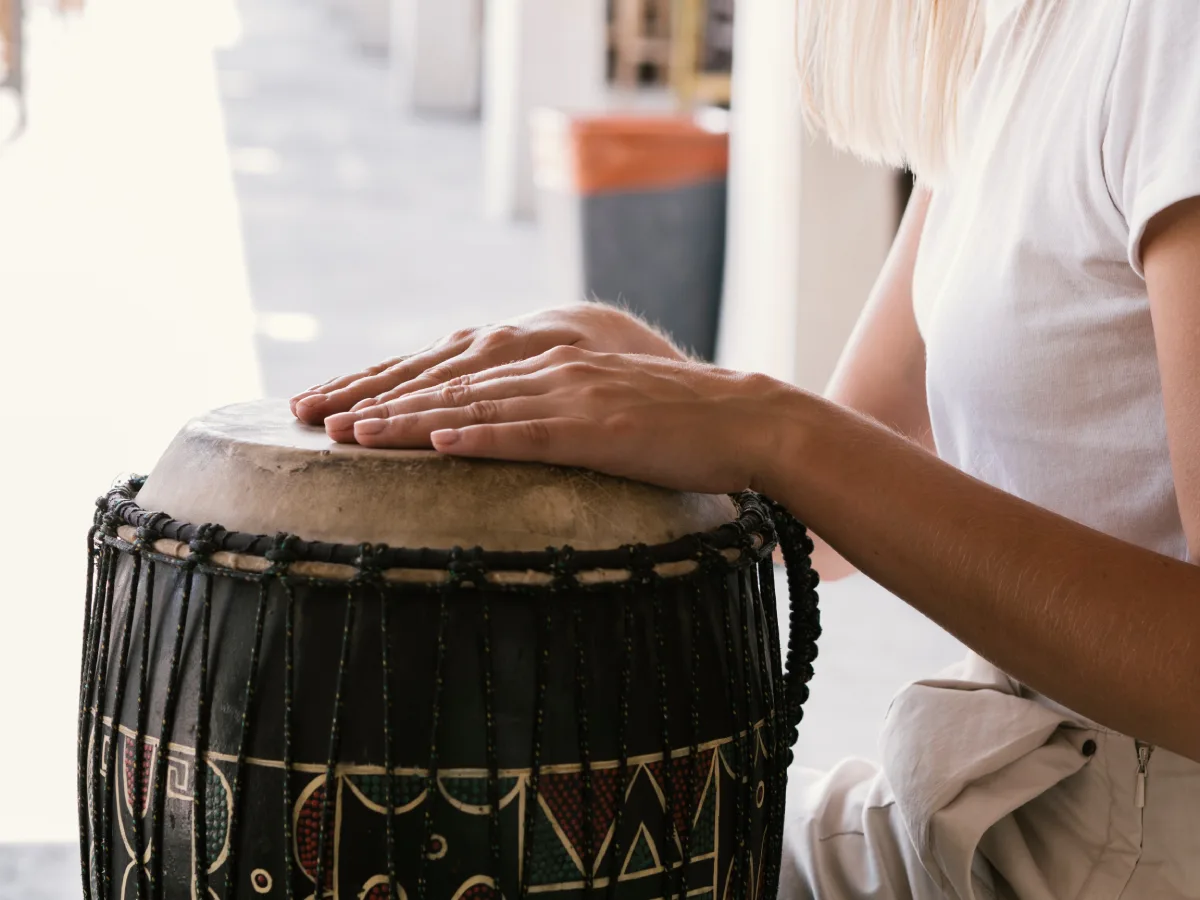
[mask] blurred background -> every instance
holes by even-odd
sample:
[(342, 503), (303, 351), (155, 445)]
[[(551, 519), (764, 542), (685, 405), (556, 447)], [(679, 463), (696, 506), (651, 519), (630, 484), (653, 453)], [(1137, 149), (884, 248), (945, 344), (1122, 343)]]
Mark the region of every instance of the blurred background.
[[(795, 0), (276, 0), (0, 0), (0, 378), (5, 394), (6, 510), (0, 521), (0, 900), (79, 897), (74, 747), (86, 533), (93, 499), (123, 472), (147, 472), (181, 423), (207, 408), (261, 396), (280, 396), (432, 341), (451, 330), (593, 296), (638, 308), (703, 357), (821, 390), (881, 263), (908, 194), (907, 178), (836, 153), (801, 127), (792, 39)], [(805, 764), (824, 767), (847, 755), (873, 756), (880, 718), (896, 688), (957, 658), (961, 649), (946, 635), (860, 575), (828, 582), (822, 592), (826, 633), (797, 754)]]

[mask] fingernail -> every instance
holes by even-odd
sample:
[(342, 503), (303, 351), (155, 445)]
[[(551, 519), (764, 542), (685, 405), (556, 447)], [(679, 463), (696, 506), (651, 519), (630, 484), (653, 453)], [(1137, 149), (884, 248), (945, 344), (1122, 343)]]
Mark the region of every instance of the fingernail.
[(358, 411), (376, 405), (376, 402), (375, 398), (367, 398), (356, 403), (352, 406), (350, 411)]
[(351, 413), (339, 413), (326, 418), (325, 423), (327, 429), (338, 430), (344, 430), (351, 429), (361, 419), (357, 414)]
[(313, 395), (300, 400), (297, 404), (298, 408), (313, 409), (324, 402), (324, 395)]
[(375, 434), (384, 430), (387, 426), (387, 421), (382, 419), (365, 419), (355, 422), (354, 429), (356, 434)]
[(446, 430), (439, 430), (431, 433), (431, 439), (435, 447), (439, 448), (444, 447), (451, 446), (458, 443), (460, 436), (458, 431), (448, 429)]

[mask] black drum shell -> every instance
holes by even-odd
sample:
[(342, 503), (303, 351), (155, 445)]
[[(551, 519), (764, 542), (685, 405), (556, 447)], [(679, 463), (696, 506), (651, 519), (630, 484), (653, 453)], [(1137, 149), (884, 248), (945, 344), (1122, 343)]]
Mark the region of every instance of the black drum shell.
[[(336, 896), (377, 900), (387, 894), (389, 823), (396, 883), (407, 897), (516, 897), (524, 878), (532, 892), (584, 897), (589, 882), (627, 900), (712, 886), (712, 897), (758, 897), (777, 866), (786, 746), (782, 719), (780, 659), (773, 592), (760, 592), (758, 559), (669, 577), (647, 574), (590, 586), (566, 581), (549, 587), (385, 584), (376, 577), (347, 581), (305, 579), (278, 570), (253, 576), (199, 562), (183, 563), (109, 536), (105, 550), (115, 568), (109, 591), (97, 577), (90, 704), (102, 718), (85, 715), (85, 828), (93, 896), (134, 897), (139, 878), (133, 852), (158, 840), (142, 876), (144, 890), (155, 872), (165, 897), (186, 897), (204, 880), (212, 897), (311, 896), (315, 889), (313, 816), (327, 815), (322, 878)], [(705, 790), (713, 790), (711, 855), (701, 861), (680, 864), (707, 815)], [(194, 839), (196, 747), (205, 753), (203, 850)], [(175, 700), (166, 761), (159, 764), (168, 689)], [(385, 729), (383, 615), (387, 617), (389, 710)], [(398, 772), (391, 784), (394, 814), (386, 816), (386, 760)], [(285, 696), (289, 609), (291, 638), (290, 703)], [(172, 670), (172, 651), (182, 625), (182, 654)], [(500, 813), (492, 816), (488, 799), (499, 793)], [(207, 642), (206, 678), (201, 685), (202, 649)], [(141, 823), (132, 813), (141, 795)]]

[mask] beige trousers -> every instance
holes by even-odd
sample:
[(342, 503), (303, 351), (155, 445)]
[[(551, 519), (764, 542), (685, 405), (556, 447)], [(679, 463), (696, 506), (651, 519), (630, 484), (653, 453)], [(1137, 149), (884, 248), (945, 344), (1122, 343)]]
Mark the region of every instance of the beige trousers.
[(882, 766), (851, 759), (827, 774), (796, 767), (790, 772), (780, 900), (1108, 900), (1200, 900), (1200, 764), (1107, 730), (1028, 692), (985, 661), (973, 655), (938, 678), (913, 684), (899, 694), (889, 710), (881, 742)]

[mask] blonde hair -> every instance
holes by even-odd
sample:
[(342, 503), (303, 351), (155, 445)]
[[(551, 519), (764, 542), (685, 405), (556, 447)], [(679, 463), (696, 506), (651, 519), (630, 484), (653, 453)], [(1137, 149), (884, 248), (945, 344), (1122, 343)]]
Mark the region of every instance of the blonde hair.
[(983, 0), (797, 0), (796, 53), (801, 74), (804, 115), (812, 126), (826, 133), (835, 145), (871, 160), (910, 167), (923, 182), (935, 182), (949, 171), (955, 155), (960, 102), (977, 65), (984, 30)]

